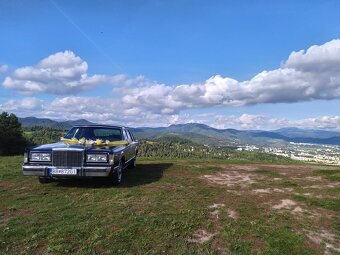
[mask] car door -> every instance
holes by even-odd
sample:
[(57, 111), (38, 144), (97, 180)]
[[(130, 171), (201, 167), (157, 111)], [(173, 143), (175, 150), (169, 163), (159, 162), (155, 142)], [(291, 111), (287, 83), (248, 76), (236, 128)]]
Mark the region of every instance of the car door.
[(129, 129), (126, 130), (131, 139), (132, 143), (131, 141), (131, 147), (132, 157), (135, 157), (137, 149), (138, 149), (137, 146), (138, 143), (137, 142), (133, 135)]
[(132, 142), (131, 138), (128, 133), (126, 129), (124, 128), (123, 127), (123, 132), (124, 140), (128, 141), (129, 143), (126, 147), (125, 152), (126, 162), (130, 161), (131, 160), (133, 156), (132, 147)]

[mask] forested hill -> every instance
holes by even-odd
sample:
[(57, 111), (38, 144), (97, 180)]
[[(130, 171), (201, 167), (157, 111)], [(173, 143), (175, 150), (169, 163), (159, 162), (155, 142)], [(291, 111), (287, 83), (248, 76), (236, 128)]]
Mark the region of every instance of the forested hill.
[(95, 124), (95, 123), (82, 119), (71, 121), (70, 120), (64, 121), (57, 121), (46, 118), (27, 117), (25, 118), (18, 118), (19, 122), (21, 122), (23, 128), (24, 127), (32, 127), (36, 126), (53, 128), (58, 129), (70, 129), (72, 126), (77, 125), (88, 125)]
[[(171, 135), (187, 139), (198, 144), (214, 146), (235, 146), (249, 144), (263, 146), (290, 142), (303, 143), (325, 144), (336, 145), (340, 145), (340, 132), (332, 131), (291, 128), (285, 128), (272, 131), (250, 130), (222, 129), (217, 129), (203, 124), (194, 123), (171, 125), (167, 127), (148, 127), (132, 128), (136, 138), (152, 140), (161, 138), (168, 135)], [(18, 118), (24, 128), (27, 128), (37, 126), (54, 128), (55, 129), (66, 130), (70, 128), (74, 125), (85, 125), (96, 124), (83, 119), (72, 121), (59, 121), (43, 118), (28, 117), (26, 118)]]
[(249, 144), (256, 145), (266, 145), (290, 142), (305, 143), (340, 145), (340, 132), (335, 131), (313, 130), (307, 130), (292, 128), (283, 129), (272, 131), (250, 130), (222, 129), (216, 129), (203, 124), (189, 123), (188, 124), (172, 125), (168, 127), (148, 128), (149, 127), (141, 128), (137, 128), (133, 129), (136, 136), (145, 139), (156, 139), (169, 134), (185, 138), (197, 143), (202, 144), (221, 146), (232, 146)]

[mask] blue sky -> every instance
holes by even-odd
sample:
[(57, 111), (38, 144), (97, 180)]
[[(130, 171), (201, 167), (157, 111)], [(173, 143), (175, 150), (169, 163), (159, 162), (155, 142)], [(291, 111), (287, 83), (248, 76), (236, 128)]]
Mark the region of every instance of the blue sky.
[[(200, 122), (222, 128), (232, 127), (246, 129), (272, 129), (288, 126), (296, 126), (305, 128), (338, 129), (340, 125), (340, 80), (337, 74), (340, 69), (340, 19), (340, 1), (127, 1), (13, 1), (0, 1), (0, 105), (0, 109), (15, 113), (19, 116), (47, 117), (57, 119), (70, 119), (85, 118), (96, 122), (119, 123), (137, 126), (154, 126), (190, 122)], [(301, 50), (305, 53), (290, 55)], [(314, 44), (317, 48), (307, 52)], [(328, 68), (321, 70), (320, 65)]]

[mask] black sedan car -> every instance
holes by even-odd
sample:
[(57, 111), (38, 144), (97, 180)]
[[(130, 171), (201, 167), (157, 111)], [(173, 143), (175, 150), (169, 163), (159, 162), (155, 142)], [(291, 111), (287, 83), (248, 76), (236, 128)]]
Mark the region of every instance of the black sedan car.
[(38, 146), (28, 148), (25, 153), (23, 167), (22, 165), (23, 174), (27, 176), (38, 176), (40, 183), (45, 183), (58, 178), (108, 177), (112, 179), (113, 183), (117, 184), (121, 183), (124, 169), (127, 167), (135, 167), (139, 145), (130, 130), (125, 127), (120, 126), (98, 125), (92, 125), (90, 126), (76, 126), (70, 129), (60, 142)]

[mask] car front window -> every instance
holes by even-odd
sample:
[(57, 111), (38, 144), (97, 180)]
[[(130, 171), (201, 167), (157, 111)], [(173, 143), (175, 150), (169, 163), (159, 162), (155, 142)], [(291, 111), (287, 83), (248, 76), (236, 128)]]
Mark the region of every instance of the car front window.
[(83, 138), (87, 140), (92, 140), (94, 141), (98, 139), (105, 141), (107, 140), (110, 141), (121, 141), (122, 139), (122, 133), (120, 128), (116, 128), (96, 127), (74, 127), (66, 134), (64, 138), (69, 139), (75, 138), (77, 139), (81, 139)]

